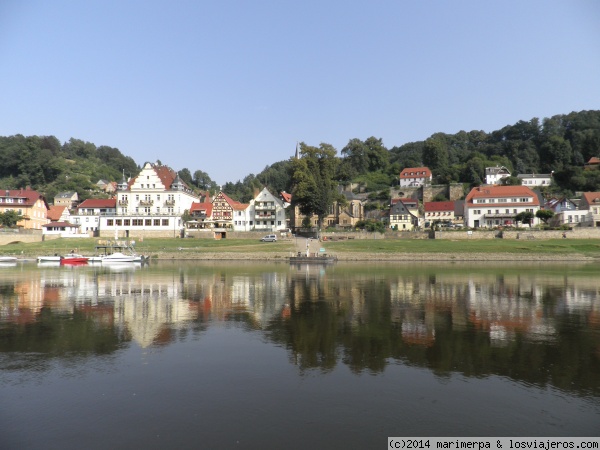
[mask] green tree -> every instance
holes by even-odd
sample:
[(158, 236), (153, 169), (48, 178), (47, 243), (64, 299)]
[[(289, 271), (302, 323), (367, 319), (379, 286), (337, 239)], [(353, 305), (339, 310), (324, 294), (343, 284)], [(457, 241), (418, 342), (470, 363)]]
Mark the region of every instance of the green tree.
[(551, 210), (541, 209), (537, 211), (536, 210), (535, 216), (546, 224), (547, 224), (550, 219), (554, 216), (554, 212)]
[(19, 221), (23, 219), (22, 215), (17, 212), (18, 211), (13, 210), (9, 210), (2, 213), (0, 213), (0, 226), (10, 228), (14, 228)]
[(291, 168), (292, 194), (292, 206), (299, 206), (300, 212), (306, 216), (316, 215), (318, 219), (318, 229), (322, 229), (323, 219), (329, 212), (330, 208), (335, 201), (342, 201), (346, 200), (337, 191), (337, 184), (334, 178), (336, 171), (337, 161), (335, 148), (329, 144), (321, 143), (319, 147), (309, 146), (302, 142), (300, 146), (300, 158), (293, 158)]
[(530, 227), (534, 217), (533, 213), (529, 211), (524, 211), (520, 213), (519, 213), (515, 216), (515, 220), (516, 222), (520, 222), (524, 224), (528, 224)]
[(431, 137), (425, 141), (423, 149), (423, 164), (428, 167), (437, 174), (438, 181), (446, 181), (441, 179), (448, 169), (448, 149), (444, 140), (438, 137)]

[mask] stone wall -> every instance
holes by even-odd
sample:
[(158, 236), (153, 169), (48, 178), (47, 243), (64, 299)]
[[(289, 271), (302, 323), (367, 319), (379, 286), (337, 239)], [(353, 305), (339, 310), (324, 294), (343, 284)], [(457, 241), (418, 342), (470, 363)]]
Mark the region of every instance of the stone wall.
[(0, 232), (0, 246), (9, 244), (17, 242), (29, 243), (38, 242), (42, 242), (42, 234), (40, 230), (27, 230), (27, 232)]
[(491, 239), (518, 239), (533, 240), (562, 239), (564, 234), (566, 239), (600, 239), (600, 228), (579, 228), (567, 231), (555, 230), (546, 230), (542, 231), (534, 229), (530, 230), (478, 231), (472, 231), (469, 235), (469, 231), (434, 231), (434, 239), (457, 240), (470, 240), (474, 239), (478, 240)]

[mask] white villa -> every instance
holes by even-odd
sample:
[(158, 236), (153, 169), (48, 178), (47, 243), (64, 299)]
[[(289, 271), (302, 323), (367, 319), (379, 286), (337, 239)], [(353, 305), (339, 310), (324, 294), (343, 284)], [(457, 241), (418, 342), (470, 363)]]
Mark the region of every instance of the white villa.
[(535, 218), (536, 211), (540, 209), (540, 203), (537, 195), (529, 188), (525, 186), (480, 186), (472, 189), (465, 199), (465, 224), (469, 227), (495, 227), (515, 224), (515, 216), (522, 212), (528, 211), (534, 214), (532, 225), (539, 223), (539, 219)]
[(98, 236), (119, 237), (167, 236), (172, 237), (182, 235), (182, 222), (181, 217), (185, 210), (189, 211), (193, 203), (199, 200), (189, 187), (182, 181), (173, 169), (159, 164), (146, 163), (137, 177), (128, 180), (124, 178), (117, 186), (114, 210), (99, 211), (96, 233)]

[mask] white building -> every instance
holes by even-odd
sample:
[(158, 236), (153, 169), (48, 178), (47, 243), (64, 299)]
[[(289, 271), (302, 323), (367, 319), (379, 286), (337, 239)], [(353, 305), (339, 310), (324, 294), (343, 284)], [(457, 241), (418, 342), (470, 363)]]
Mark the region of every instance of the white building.
[(516, 215), (526, 211), (531, 212), (534, 216), (531, 225), (537, 224), (540, 220), (535, 217), (535, 213), (540, 209), (540, 205), (538, 197), (532, 190), (524, 186), (480, 186), (472, 189), (465, 199), (465, 222), (468, 227), (476, 228), (481, 227), (493, 227), (510, 225), (514, 225)]
[(401, 187), (417, 187), (431, 184), (432, 180), (432, 173), (430, 169), (426, 167), (418, 167), (416, 168), (406, 168), (401, 171), (399, 177)]
[(281, 231), (287, 229), (287, 225), (285, 213), (285, 205), (281, 198), (275, 196), (269, 192), (267, 188), (264, 188), (249, 204), (245, 210), (238, 210), (234, 211), (234, 225), (233, 227), (235, 231)]
[(486, 175), (486, 185), (494, 185), (499, 184), (500, 180), (511, 176), (510, 171), (506, 167), (502, 166), (498, 166), (494, 167), (486, 167), (485, 171)]
[(522, 181), (522, 185), (530, 187), (538, 187), (549, 186), (552, 181), (552, 174), (520, 174), (516, 176)]
[(117, 185), (115, 211), (108, 211), (99, 216), (98, 235), (109, 236), (117, 235), (121, 237), (165, 236), (180, 236), (182, 229), (182, 223), (181, 216), (185, 211), (189, 211), (193, 202), (200, 200), (185, 183), (181, 180), (173, 169), (159, 164), (146, 163), (141, 171), (136, 177), (129, 180), (124, 179)]

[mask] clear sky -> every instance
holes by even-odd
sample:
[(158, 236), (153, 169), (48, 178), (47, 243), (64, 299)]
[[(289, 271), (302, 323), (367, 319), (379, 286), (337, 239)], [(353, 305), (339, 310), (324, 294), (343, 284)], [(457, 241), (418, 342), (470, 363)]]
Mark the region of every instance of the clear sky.
[(176, 170), (205, 171), (218, 183), (240, 180), (292, 155), (299, 140), (311, 145), (330, 143), (339, 151), (353, 138), (379, 137), (388, 148), (428, 138), (433, 132), (492, 131), (520, 121), (600, 108), (600, 2), (595, 0), (504, 0), (500, 1), (422, 0), (302, 0), (139, 0), (0, 0), (0, 135), (53, 135), (63, 142), (72, 137), (97, 144), (115, 147), (138, 163), (160, 161)]

